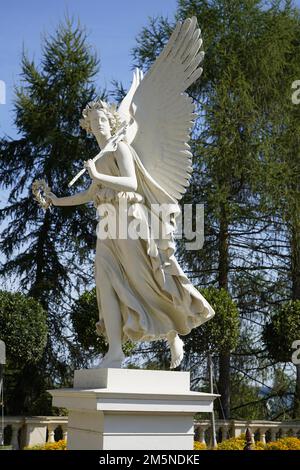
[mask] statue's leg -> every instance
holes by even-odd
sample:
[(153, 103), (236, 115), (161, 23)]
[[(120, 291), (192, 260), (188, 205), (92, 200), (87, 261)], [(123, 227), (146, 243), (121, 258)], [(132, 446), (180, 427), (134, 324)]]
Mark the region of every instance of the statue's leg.
[(172, 331), (168, 333), (167, 338), (170, 348), (171, 354), (171, 359), (170, 370), (179, 366), (183, 358), (184, 354), (184, 344), (183, 342), (175, 331)]
[(117, 296), (105, 271), (97, 270), (96, 281), (98, 287), (100, 291), (101, 303), (101, 311), (104, 322), (109, 345), (109, 349), (98, 367), (105, 368), (111, 367), (116, 368), (120, 367), (125, 357), (122, 350), (122, 319), (118, 300)]

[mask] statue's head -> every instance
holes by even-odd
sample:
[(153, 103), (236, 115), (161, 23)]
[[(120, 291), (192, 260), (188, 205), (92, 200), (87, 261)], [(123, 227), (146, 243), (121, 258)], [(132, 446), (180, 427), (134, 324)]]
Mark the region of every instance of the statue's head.
[(89, 102), (82, 112), (83, 117), (80, 121), (80, 126), (88, 132), (93, 134), (96, 136), (100, 134), (106, 138), (110, 138), (121, 126), (121, 121), (116, 109), (115, 105), (110, 105), (104, 101), (100, 100)]

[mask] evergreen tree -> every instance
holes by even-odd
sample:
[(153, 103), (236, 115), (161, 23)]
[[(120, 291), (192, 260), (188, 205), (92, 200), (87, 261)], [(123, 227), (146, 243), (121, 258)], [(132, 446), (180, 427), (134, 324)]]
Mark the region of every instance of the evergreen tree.
[[(293, 300), (281, 305), (279, 309), (273, 314), (269, 322), (264, 327), (263, 338), (268, 350), (269, 356), (277, 362), (285, 362), (290, 363), (292, 360), (292, 343), (296, 340), (300, 339), (300, 299), (296, 300)], [(293, 418), (299, 418), (300, 414), (300, 394), (299, 365), (296, 365), (296, 369), (297, 373), (296, 378), (296, 383), (293, 406)]]
[[(254, 368), (254, 361), (259, 369), (261, 360), (266, 368), (266, 353), (257, 341), (266, 313), (285, 295), (287, 286), (281, 275), (286, 238), (282, 231), (282, 221), (273, 207), (267, 206), (263, 197), (260, 174), (267, 170), (264, 161), (272, 154), (278, 134), (278, 127), (274, 125), (275, 106), (278, 90), (287, 78), (291, 50), (295, 47), (297, 15), (289, 2), (264, 2), (257, 0), (179, 0), (178, 5), (177, 20), (196, 15), (202, 31), (205, 52), (204, 71), (199, 83), (192, 86), (189, 91), (198, 105), (200, 117), (194, 129), (192, 144), (194, 156), (192, 181), (183, 203), (205, 203), (205, 247), (197, 253), (185, 251), (184, 244), (178, 247), (188, 272), (198, 285), (205, 286), (210, 284), (228, 291), (237, 302), (243, 320), (240, 346), (235, 357), (224, 351), (219, 356), (219, 385), (225, 417), (230, 417), (230, 377), (235, 367), (243, 363), (244, 373)], [(142, 30), (133, 53), (136, 64), (147, 67), (160, 51), (174, 26), (158, 19)]]
[[(2, 138), (0, 142), (0, 180), (2, 187), (9, 190), (8, 204), (0, 212), (0, 221), (5, 221), (1, 236), (0, 248), (6, 258), (1, 267), (0, 274), (9, 278), (16, 275), (20, 281), (20, 289), (39, 301), (48, 313), (49, 333), (46, 352), (40, 366), (41, 376), (57, 380), (66, 376), (67, 371), (66, 356), (70, 351), (75, 352), (68, 316), (69, 297), (87, 284), (94, 275), (89, 259), (95, 244), (95, 216), (93, 210), (84, 206), (43, 211), (32, 197), (32, 184), (34, 180), (45, 178), (54, 193), (61, 195), (70, 194), (68, 183), (82, 166), (83, 161), (94, 156), (98, 150), (93, 139), (86, 138), (85, 132), (78, 127), (82, 109), (97, 96), (93, 81), (98, 70), (99, 62), (87, 43), (86, 34), (81, 26), (67, 19), (64, 24), (60, 24), (54, 35), (44, 39), (41, 62), (39, 66), (24, 53), (22, 57), (21, 85), (16, 88), (15, 109), (15, 124), (19, 133), (19, 139)], [(89, 184), (83, 178), (74, 190), (78, 191)]]
[[(277, 326), (280, 318), (281, 323), (281, 332), (285, 331), (291, 334), (285, 337), (277, 331), (272, 335), (268, 335), (268, 352), (272, 351), (271, 357), (281, 360), (287, 360), (282, 351), (283, 346), (287, 354), (291, 347), (292, 323), (294, 328), (297, 322), (296, 307), (299, 303), (300, 297), (300, 164), (300, 108), (294, 100), (292, 84), (300, 77), (300, 49), (299, 45), (300, 23), (300, 11), (290, 10), (294, 16), (290, 17), (289, 32), (292, 38), (288, 59), (284, 65), (284, 74), (276, 90), (277, 94), (269, 114), (269, 118), (273, 125), (268, 129), (275, 137), (271, 152), (264, 159), (264, 170), (260, 176), (261, 192), (267, 209), (273, 211), (274, 215), (281, 223), (281, 235), (286, 239), (281, 254), (281, 274), (285, 287), (285, 292), (276, 306), (270, 313), (268, 328)], [(300, 366), (296, 366), (296, 387), (293, 413), (294, 417), (300, 417)], [(284, 341), (280, 349), (278, 341)], [(273, 353), (277, 348), (277, 355)]]

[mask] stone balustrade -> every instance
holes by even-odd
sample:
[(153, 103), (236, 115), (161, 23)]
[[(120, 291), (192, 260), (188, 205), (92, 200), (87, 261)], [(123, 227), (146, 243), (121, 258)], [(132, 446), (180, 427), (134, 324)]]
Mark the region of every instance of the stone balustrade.
[(14, 450), (25, 448), (23, 447), (38, 445), (47, 442), (53, 442), (59, 439), (67, 439), (67, 435), (68, 417), (44, 416), (37, 416), (35, 417), (5, 417), (5, 435), (9, 435), (9, 442), (4, 442), (7, 444), (11, 444)]
[[(60, 438), (67, 439), (68, 416), (62, 417), (51, 416), (51, 417), (38, 416), (36, 417), (5, 417), (5, 428), (9, 428), (7, 433), (10, 437), (8, 444), (12, 445), (13, 449), (21, 449), (27, 446), (32, 446), (49, 442), (53, 442)], [(252, 436), (252, 441), (260, 441), (265, 442), (274, 441), (281, 437), (292, 436), (300, 438), (300, 421), (265, 421), (253, 420), (249, 421), (233, 420), (216, 420), (216, 427), (217, 441), (220, 442), (231, 437), (236, 437), (245, 433), (247, 428), (249, 428)], [(209, 436), (211, 425), (209, 420), (201, 420), (194, 423), (195, 438), (202, 443), (209, 443)]]
[[(216, 430), (217, 442), (222, 442), (222, 441), (232, 437), (236, 437), (246, 433), (246, 429), (249, 428), (252, 438), (252, 442), (259, 441), (266, 443), (271, 441), (275, 441), (280, 438), (283, 437), (291, 436), (300, 438), (300, 420), (296, 421), (266, 421), (252, 420), (248, 421), (234, 420), (216, 420)], [(209, 443), (209, 436), (211, 425), (209, 420), (201, 420), (194, 423), (195, 436), (197, 440), (203, 443)]]

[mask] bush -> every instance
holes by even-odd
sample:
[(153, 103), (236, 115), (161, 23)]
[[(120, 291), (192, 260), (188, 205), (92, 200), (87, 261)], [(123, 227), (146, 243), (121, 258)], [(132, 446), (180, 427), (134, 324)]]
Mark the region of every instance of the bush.
[[(218, 444), (217, 449), (218, 450), (244, 450), (244, 448), (246, 444), (246, 438), (245, 434), (241, 434), (240, 436), (232, 438), (225, 440), (221, 443)], [(265, 450), (265, 445), (261, 441), (257, 441), (252, 446), (252, 450)]]
[(51, 443), (46, 443), (42, 445), (37, 445), (30, 447), (25, 447), (24, 450), (67, 450), (67, 447), (66, 440), (59, 440), (59, 441)]
[(207, 448), (206, 444), (198, 441), (194, 441), (194, 450), (207, 450)]
[[(270, 442), (267, 444), (265, 444), (260, 441), (254, 442), (256, 443), (252, 445), (252, 449), (260, 451), (263, 450), (300, 450), (300, 439), (292, 437), (287, 437), (278, 440), (274, 442)], [(243, 433), (241, 436), (233, 438), (228, 439), (217, 445), (217, 450), (244, 450), (246, 442), (245, 436)], [(203, 450), (202, 448), (198, 450)]]
[[(76, 335), (76, 339), (85, 350), (92, 354), (105, 354), (108, 348), (108, 344), (106, 338), (103, 334), (98, 335), (96, 331), (96, 324), (99, 320), (99, 314), (97, 300), (96, 290), (95, 288), (90, 291), (85, 291), (74, 303), (70, 314), (73, 327)], [(127, 340), (123, 345), (123, 351), (125, 355), (129, 355), (134, 347), (133, 343)]]
[(17, 367), (22, 367), (27, 363), (36, 363), (41, 358), (47, 342), (47, 326), (46, 313), (40, 304), (34, 299), (23, 294), (4, 291), (0, 291), (0, 339), (6, 343), (7, 359)]
[(257, 451), (264, 450), (265, 450), (265, 446), (266, 446), (263, 442), (259, 441), (255, 442), (255, 445), (254, 450), (259, 450)]
[(285, 438), (281, 438), (274, 442), (270, 442), (265, 446), (265, 450), (300, 450), (300, 439), (292, 437), (287, 437)]
[(245, 435), (242, 435), (238, 437), (235, 437), (225, 440), (217, 445), (217, 450), (243, 450), (246, 444)]
[(209, 350), (219, 351), (219, 353), (231, 351), (235, 349), (237, 345), (239, 336), (240, 328), (239, 311), (236, 304), (225, 289), (218, 289), (211, 287), (203, 289), (199, 289), (200, 292), (216, 312), (216, 316), (199, 328), (194, 329), (186, 338), (186, 349), (190, 348), (193, 352), (202, 353)]
[(291, 300), (282, 305), (278, 311), (274, 314), (269, 322), (265, 324), (263, 332), (263, 341), (267, 347), (270, 358), (278, 362), (290, 362), (293, 351), (292, 346), (292, 342), (300, 338), (300, 300)]

